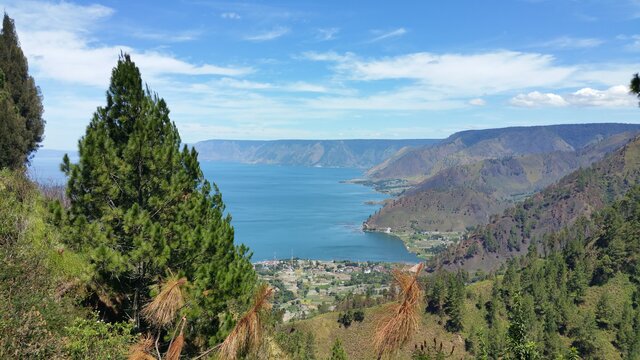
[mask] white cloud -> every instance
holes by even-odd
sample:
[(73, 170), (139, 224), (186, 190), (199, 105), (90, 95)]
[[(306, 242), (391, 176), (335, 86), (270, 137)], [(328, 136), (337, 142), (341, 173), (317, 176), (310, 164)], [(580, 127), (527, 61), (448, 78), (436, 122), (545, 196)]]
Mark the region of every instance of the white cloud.
[(317, 29), (316, 40), (321, 41), (327, 41), (335, 39), (335, 38), (338, 33), (340, 29), (335, 27), (331, 28), (325, 28)]
[(344, 55), (341, 55), (335, 52), (324, 52), (324, 53), (312, 51), (308, 51), (303, 53), (301, 58), (304, 59), (314, 61), (320, 61), (341, 62), (339, 63), (350, 61), (355, 61), (356, 59), (354, 54), (349, 52)]
[(600, 39), (596, 38), (579, 38), (566, 36), (562, 36), (551, 40), (535, 44), (531, 47), (540, 47), (558, 49), (571, 49), (592, 48), (597, 47), (604, 43), (604, 41)]
[(174, 43), (190, 41), (197, 39), (201, 32), (197, 31), (187, 31), (176, 33), (162, 32), (150, 30), (137, 30), (131, 34), (133, 36), (140, 39), (150, 40), (167, 43)]
[(237, 20), (241, 19), (241, 17), (238, 13), (234, 12), (225, 12), (221, 14), (221, 18), (226, 19)]
[(257, 34), (244, 37), (245, 40), (254, 41), (267, 41), (276, 39), (283, 36), (288, 33), (289, 33), (290, 29), (286, 27), (276, 27), (271, 30)]
[(113, 45), (95, 44), (91, 32), (111, 17), (113, 10), (99, 5), (82, 6), (63, 2), (56, 4), (42, 2), (19, 2), (7, 5), (7, 11), (16, 19), (16, 25), (23, 50), (28, 58), (30, 66), (37, 79), (49, 79), (91, 86), (106, 87), (112, 69), (121, 51), (130, 53), (147, 79), (165, 75), (212, 75), (237, 76), (249, 73), (253, 69), (242, 67), (227, 67), (208, 64), (193, 64), (177, 58), (170, 54), (157, 51), (140, 50), (124, 45)]
[(442, 110), (465, 107), (467, 102), (461, 100), (448, 98), (437, 92), (418, 85), (404, 87), (390, 91), (383, 91), (368, 95), (357, 95), (327, 96), (309, 100), (307, 104), (313, 108), (322, 109), (347, 110), (354, 110), (377, 111), (379, 110), (400, 111)]
[(561, 96), (556, 94), (550, 93), (543, 93), (536, 91), (534, 91), (527, 94), (520, 94), (511, 99), (510, 102), (512, 105), (520, 107), (542, 107), (546, 106), (555, 107), (560, 107), (567, 106), (568, 102)]
[(479, 98), (476, 98), (469, 100), (468, 104), (475, 106), (484, 106), (486, 105), (486, 101), (483, 99)]
[(394, 37), (398, 37), (403, 35), (407, 33), (407, 30), (403, 28), (399, 28), (397, 29), (383, 33), (368, 41), (370, 43), (376, 42), (382, 40)]
[(106, 6), (94, 4), (90, 5), (78, 5), (68, 2), (52, 2), (13, 0), (15, 1), (3, 1), (3, 6), (5, 10), (12, 18), (16, 20), (16, 26), (18, 30), (25, 29), (32, 31), (47, 31), (53, 29), (65, 31), (80, 32), (86, 32), (98, 22), (103, 20), (114, 14), (114, 10)]
[(640, 51), (640, 35), (630, 35), (632, 36), (624, 35), (618, 35), (616, 38), (619, 40), (627, 41), (628, 42), (625, 46), (626, 49), (630, 51)]
[(627, 87), (623, 85), (617, 85), (604, 90), (599, 90), (587, 87), (565, 95), (560, 95), (552, 93), (541, 93), (537, 91), (531, 92), (527, 94), (520, 94), (511, 99), (510, 103), (515, 106), (522, 107), (556, 107), (565, 106), (588, 107), (631, 107), (636, 105), (636, 100), (629, 92)]
[(451, 96), (477, 96), (481, 94), (493, 94), (505, 91), (535, 87), (546, 87), (559, 85), (566, 81), (577, 71), (577, 67), (554, 65), (554, 56), (539, 54), (500, 50), (496, 51), (472, 54), (438, 54), (422, 52), (378, 59), (361, 59), (352, 54), (340, 55), (336, 53), (316, 53), (310, 52), (303, 54), (308, 60), (336, 62), (335, 70), (344, 77), (351, 80), (368, 81), (398, 79), (413, 80), (433, 90)]
[(632, 107), (637, 105), (636, 98), (629, 94), (629, 90), (627, 86), (621, 85), (617, 85), (604, 90), (598, 90), (590, 88), (584, 88), (564, 97), (573, 105), (580, 106), (614, 107)]

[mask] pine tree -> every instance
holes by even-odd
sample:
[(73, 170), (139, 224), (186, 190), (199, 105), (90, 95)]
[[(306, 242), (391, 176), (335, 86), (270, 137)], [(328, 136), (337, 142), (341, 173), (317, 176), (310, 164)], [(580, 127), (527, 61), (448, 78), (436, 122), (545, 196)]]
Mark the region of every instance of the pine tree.
[(596, 305), (596, 309), (595, 313), (596, 317), (596, 321), (599, 327), (606, 329), (610, 328), (614, 322), (614, 311), (610, 303), (611, 301), (607, 292), (603, 292), (598, 301)]
[(127, 54), (123, 54), (113, 70), (105, 107), (98, 108), (79, 143), (79, 162), (73, 165), (65, 155), (62, 167), (68, 177), (67, 193), (70, 203), (67, 218), (69, 243), (89, 254), (96, 270), (94, 289), (102, 309), (114, 319), (133, 319), (139, 330), (146, 326), (140, 316), (141, 306), (149, 300), (149, 285), (170, 272), (186, 277), (190, 285), (187, 291), (188, 306), (183, 310), (190, 323), (189, 334), (197, 334), (198, 338), (188, 342), (203, 347), (218, 343), (233, 324), (227, 308), (229, 301), (247, 302), (256, 279), (245, 246), (237, 247), (233, 244), (234, 235), (229, 216), (224, 216), (224, 205), (218, 188), (205, 180), (199, 166), (195, 150), (184, 147), (180, 150), (181, 141), (177, 129), (169, 117), (169, 109), (164, 101), (143, 88), (139, 70)]
[(617, 348), (621, 351), (622, 354), (629, 354), (632, 349), (635, 338), (634, 325), (634, 312), (632, 307), (630, 303), (625, 303), (620, 321), (617, 326), (616, 339), (615, 343)]
[(536, 343), (529, 340), (528, 332), (531, 326), (532, 325), (524, 305), (523, 304), (523, 300), (519, 293), (515, 293), (513, 297), (513, 302), (510, 313), (510, 324), (507, 333), (508, 340), (507, 353), (506, 359), (528, 360), (532, 360), (540, 358)]
[(0, 69), (3, 74), (3, 83), (0, 89), (3, 93), (0, 103), (0, 141), (0, 167), (19, 168), (28, 161), (30, 156), (37, 148), (42, 139), (45, 123), (42, 118), (43, 110), (40, 91), (35, 82), (28, 72), (28, 62), (21, 49), (13, 20), (5, 12), (3, 20), (2, 32), (0, 36)]
[(463, 330), (463, 309), (465, 292), (464, 283), (459, 274), (455, 276), (449, 276), (449, 279), (446, 298), (444, 307), (445, 311), (449, 318), (447, 321), (446, 326), (447, 330), (451, 332), (459, 332)]
[[(631, 93), (634, 94), (640, 99), (640, 77), (638, 73), (635, 73), (631, 80), (629, 88)], [(640, 101), (639, 104), (640, 106)]]
[(332, 348), (330, 358), (327, 360), (348, 360), (347, 355), (344, 349), (343, 348), (341, 343), (339, 339), (336, 339)]
[(24, 133), (24, 123), (19, 114), (7, 89), (4, 73), (0, 69), (0, 168), (7, 167), (14, 169), (18, 168), (24, 163), (26, 151), (23, 146), (24, 143), (20, 134)]
[(581, 356), (588, 357), (592, 355), (597, 351), (596, 338), (596, 324), (594, 315), (591, 313), (585, 313), (577, 327), (572, 331), (574, 339), (575, 339), (572, 344), (579, 352)]

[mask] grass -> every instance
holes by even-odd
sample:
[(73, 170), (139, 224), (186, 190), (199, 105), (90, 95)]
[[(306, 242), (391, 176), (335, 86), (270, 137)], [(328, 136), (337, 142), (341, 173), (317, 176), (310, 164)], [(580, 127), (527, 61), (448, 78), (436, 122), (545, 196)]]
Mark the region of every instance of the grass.
[[(293, 325), (286, 325), (287, 329), (294, 328), (298, 331), (314, 333), (317, 359), (324, 359), (330, 356), (332, 346), (337, 338), (341, 341), (349, 359), (376, 359), (376, 353), (372, 341), (377, 324), (387, 316), (387, 309), (385, 305), (365, 309), (365, 320), (361, 323), (355, 323), (348, 328), (340, 327), (337, 321), (338, 314), (334, 312), (320, 315), (310, 319), (297, 322)], [(409, 359), (414, 348), (414, 344), (422, 343), (426, 339), (429, 343), (434, 338), (444, 342), (444, 347), (448, 349), (453, 345), (455, 348), (453, 357), (458, 359), (465, 356), (463, 339), (459, 335), (446, 332), (436, 316), (424, 314), (419, 317), (418, 329), (411, 337), (405, 346), (401, 347), (396, 355), (396, 359)]]

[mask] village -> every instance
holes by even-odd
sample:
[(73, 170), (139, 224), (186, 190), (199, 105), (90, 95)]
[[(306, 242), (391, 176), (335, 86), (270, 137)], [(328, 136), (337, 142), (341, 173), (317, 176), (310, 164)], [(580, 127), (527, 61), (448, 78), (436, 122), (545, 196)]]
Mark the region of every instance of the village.
[(289, 260), (277, 260), (258, 262), (253, 265), (260, 278), (275, 287), (274, 307), (281, 312), (283, 322), (307, 318), (317, 314), (333, 311), (345, 311), (373, 305), (380, 303), (391, 296), (393, 289), (389, 288), (392, 278), (391, 270), (395, 268), (402, 268), (408, 265), (372, 262), (328, 261), (293, 259)]

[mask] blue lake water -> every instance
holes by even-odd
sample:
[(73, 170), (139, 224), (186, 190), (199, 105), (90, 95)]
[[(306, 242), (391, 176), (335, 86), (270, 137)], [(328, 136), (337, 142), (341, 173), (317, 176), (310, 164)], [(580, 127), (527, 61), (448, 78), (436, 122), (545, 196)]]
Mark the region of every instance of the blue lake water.
[[(252, 250), (254, 261), (294, 257), (327, 260), (345, 259), (363, 261), (418, 262), (418, 258), (407, 251), (402, 242), (396, 238), (380, 233), (368, 233), (361, 230), (361, 223), (380, 206), (365, 205), (366, 201), (381, 201), (386, 196), (361, 185), (341, 183), (341, 181), (363, 176), (360, 169), (298, 167), (273, 165), (201, 162), (201, 166), (206, 178), (218, 185), (235, 229), (236, 243), (244, 243)], [(44, 153), (33, 158), (31, 171), (32, 177), (41, 182), (64, 183), (64, 178), (58, 169), (62, 154)]]

